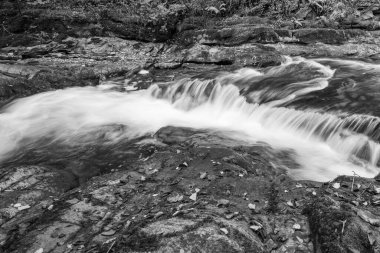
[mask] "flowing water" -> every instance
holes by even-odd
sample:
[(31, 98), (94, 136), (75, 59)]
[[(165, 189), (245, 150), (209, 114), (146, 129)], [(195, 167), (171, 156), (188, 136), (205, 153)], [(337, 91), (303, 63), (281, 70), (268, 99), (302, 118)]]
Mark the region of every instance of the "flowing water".
[(123, 131), (115, 131), (111, 129), (106, 133), (108, 142), (116, 142), (152, 134), (164, 126), (190, 127), (197, 129), (213, 129), (224, 132), (232, 138), (249, 143), (264, 142), (279, 150), (290, 150), (300, 168), (289, 168), (289, 173), (297, 178), (325, 181), (343, 174), (352, 175), (354, 172), (360, 176), (371, 177), (379, 173), (380, 157), (380, 65), (358, 61), (334, 59), (306, 59), (298, 57), (287, 58), (282, 65), (264, 69), (254, 69), (246, 68), (231, 72), (221, 72), (213, 78), (199, 76), (171, 82), (153, 84), (148, 89), (135, 90), (125, 81), (126, 91), (122, 92), (114, 90), (112, 85), (102, 85), (98, 87), (71, 88), (43, 93), (17, 100), (3, 108), (0, 115), (0, 161), (6, 161), (19, 152), (58, 142), (67, 145), (86, 145), (98, 140), (95, 132), (108, 126), (122, 126)]

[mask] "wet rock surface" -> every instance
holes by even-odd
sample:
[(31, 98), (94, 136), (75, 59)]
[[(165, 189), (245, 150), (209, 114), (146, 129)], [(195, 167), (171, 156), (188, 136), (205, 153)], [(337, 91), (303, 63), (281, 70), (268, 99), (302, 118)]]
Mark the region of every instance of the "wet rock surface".
[[(282, 155), (265, 144), (245, 146), (220, 134), (183, 128), (166, 127), (157, 132), (153, 139), (149, 137), (129, 144), (124, 148), (127, 152), (114, 148), (99, 162), (114, 164), (90, 179), (81, 181), (89, 172), (83, 169), (73, 176), (80, 184), (69, 184), (74, 178), (61, 176), (71, 170), (39, 165), (35, 166), (28, 165), (3, 168), (0, 173), (0, 243), (2, 252), (211, 252), (330, 252), (379, 252), (380, 234), (379, 226), (380, 214), (378, 209), (380, 181), (356, 177), (342, 176), (329, 183), (321, 183), (294, 180), (287, 176), (287, 171), (291, 166), (291, 156)], [(110, 159), (114, 152), (117, 159)]]

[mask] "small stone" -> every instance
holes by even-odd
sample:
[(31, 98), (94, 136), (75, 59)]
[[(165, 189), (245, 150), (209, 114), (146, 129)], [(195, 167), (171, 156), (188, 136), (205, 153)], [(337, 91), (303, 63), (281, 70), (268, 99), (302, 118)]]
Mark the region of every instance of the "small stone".
[(147, 180), (146, 179), (146, 177), (145, 176), (141, 176), (140, 180), (143, 181)]
[(155, 219), (156, 217), (156, 219), (165, 214), (163, 213), (165, 212), (159, 211), (161, 212), (157, 212), (154, 216)]
[(227, 235), (228, 234), (228, 230), (225, 228), (220, 228), (220, 229), (223, 233)]
[(141, 75), (145, 75), (149, 74), (149, 71), (144, 69), (142, 69), (137, 73)]
[(303, 243), (303, 239), (299, 238), (301, 237), (296, 236), (297, 240), (301, 243)]
[(197, 192), (196, 192), (192, 194), (191, 195), (189, 198), (194, 201), (196, 201), (197, 197)]
[(51, 210), (52, 210), (54, 206), (55, 205), (51, 205), (46, 209)]
[(255, 210), (256, 209), (256, 205), (251, 203), (250, 204), (249, 202), (248, 207), (250, 210)]
[(207, 175), (207, 174), (208, 173), (204, 172), (200, 174), (200, 179), (205, 179)]
[(178, 154), (182, 153), (181, 152), (181, 151), (177, 149), (176, 152)]
[(229, 214), (226, 214), (225, 217), (227, 219), (231, 219), (235, 217), (235, 214), (233, 213)]
[(258, 225), (253, 225), (249, 227), (251, 228), (250, 229), (254, 230), (252, 231), (257, 231), (261, 229), (262, 227)]
[(32, 206), (26, 205), (25, 206), (21, 206), (17, 208), (19, 211), (25, 210), (30, 208)]
[(240, 173), (239, 176), (239, 177), (243, 177), (244, 175)]
[(294, 205), (290, 199), (288, 202), (286, 202), (287, 205), (291, 207), (294, 207)]
[(22, 204), (21, 203), (17, 203), (13, 205), (15, 208), (18, 208), (22, 206)]
[(374, 190), (376, 194), (380, 194), (380, 187), (375, 187), (374, 185)]
[(67, 200), (66, 202), (72, 205), (76, 204), (80, 201), (76, 198), (72, 198), (74, 199)]
[(111, 236), (115, 234), (116, 232), (117, 231), (110, 229), (112, 230), (105, 231), (101, 233), (101, 235), (106, 236)]
[(301, 225), (296, 223), (296, 224), (293, 225), (293, 229), (298, 230), (302, 229), (301, 228)]
[(290, 192), (288, 190), (284, 190), (285, 194), (286, 193)]
[(229, 205), (229, 200), (223, 199), (219, 199), (221, 200), (218, 200), (217, 206), (225, 206)]
[(312, 195), (316, 196), (318, 194), (314, 191), (313, 190)]
[(302, 188), (304, 186), (301, 184), (296, 184), (296, 188)]
[(120, 183), (120, 180), (115, 180), (113, 181), (111, 180), (107, 182), (107, 185), (116, 185)]
[(43, 253), (44, 249), (43, 251), (43, 248), (40, 248), (33, 253)]
[(339, 184), (341, 183), (334, 183), (333, 186), (333, 188), (338, 189), (339, 189), (341, 185)]

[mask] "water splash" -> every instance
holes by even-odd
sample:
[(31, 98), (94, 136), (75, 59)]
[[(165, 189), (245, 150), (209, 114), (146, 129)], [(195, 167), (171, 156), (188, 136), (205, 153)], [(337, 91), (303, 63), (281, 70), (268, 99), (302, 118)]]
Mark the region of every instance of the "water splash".
[[(286, 100), (295, 98), (314, 89), (321, 89), (320, 78), (327, 79), (333, 74), (332, 70), (309, 60), (296, 59), (298, 61), (286, 62), (283, 66), (261, 71), (244, 69), (234, 73), (220, 76), (214, 80), (185, 79), (172, 83), (151, 86), (148, 90), (143, 90), (123, 93), (107, 89), (107, 87), (96, 87), (74, 88), (44, 93), (18, 100), (6, 107), (0, 115), (0, 158), (5, 159), (21, 146), (32, 145), (35, 140), (49, 137), (50, 140), (72, 143), (83, 141), (91, 141), (90, 131), (109, 125), (123, 125), (127, 127), (127, 131), (112, 137), (114, 142), (122, 138), (132, 138), (154, 133), (162, 127), (167, 126), (191, 127), (197, 129), (209, 128), (224, 131), (232, 137), (250, 143), (265, 142), (278, 149), (290, 149), (295, 152), (297, 161), (302, 167), (289, 170), (293, 177), (323, 181), (331, 179), (341, 174), (350, 174), (354, 171), (361, 176), (373, 176), (377, 174), (380, 155), (380, 146), (377, 141), (380, 134), (380, 118), (364, 115), (348, 115), (296, 110), (279, 106)], [(279, 91), (269, 102), (249, 103), (243, 86), (255, 85), (256, 91), (262, 83), (257, 78), (278, 76), (297, 67), (291, 66), (301, 64), (304, 72), (312, 70), (308, 80), (304, 76), (305, 81), (283, 83), (282, 87), (286, 92)]]

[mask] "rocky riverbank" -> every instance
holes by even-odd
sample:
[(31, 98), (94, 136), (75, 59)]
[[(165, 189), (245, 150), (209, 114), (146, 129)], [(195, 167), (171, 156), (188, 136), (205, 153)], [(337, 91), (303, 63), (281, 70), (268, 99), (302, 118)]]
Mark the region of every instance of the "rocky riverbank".
[[(266, 144), (251, 146), (227, 138), (219, 133), (182, 128), (166, 127), (157, 132), (154, 136), (106, 147), (89, 147), (81, 159), (60, 161), (56, 164), (28, 160), (28, 152), (0, 166), (0, 252), (267, 252), (380, 252), (380, 178), (369, 179), (356, 176), (343, 176), (326, 183), (294, 180), (287, 175), (287, 168), (297, 169), (297, 165), (287, 154), (274, 150)], [(304, 24), (301, 28), (296, 22), (276, 28), (268, 19), (255, 17), (240, 17), (216, 18), (208, 25), (186, 15), (186, 6), (176, 5), (160, 10), (155, 17), (141, 24), (141, 17), (125, 17), (115, 12), (103, 12), (92, 15), (75, 10), (71, 12), (46, 9), (38, 5), (19, 16), (10, 1), (7, 8), (5, 1), (0, 12), (9, 16), (3, 22), (0, 43), (0, 106), (15, 99), (46, 91), (76, 86), (93, 86), (114, 78), (129, 79), (137, 83), (139, 88), (146, 88), (150, 83), (173, 80), (207, 71), (245, 67), (263, 68), (281, 64), (286, 56), (354, 58), (375, 62), (380, 60), (380, 36), (377, 14), (359, 26), (351, 24), (338, 27)], [(150, 74), (142, 75), (141, 69), (148, 70)]]
[[(285, 168), (291, 161), (287, 155), (272, 149), (268, 145), (245, 146), (216, 133), (180, 128), (167, 127), (162, 129), (152, 138), (145, 138), (137, 142), (121, 144), (116, 147), (108, 147), (102, 156), (93, 157), (85, 161), (69, 164), (64, 170), (45, 165), (10, 165), (1, 169), (0, 241), (3, 252), (230, 252), (379, 252), (380, 224), (380, 182), (376, 179), (344, 176), (327, 183), (294, 180), (288, 177)], [(95, 158), (102, 164), (102, 174), (78, 185), (86, 177), (84, 167), (95, 171), (95, 165), (88, 162)]]

